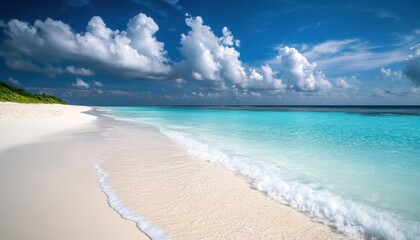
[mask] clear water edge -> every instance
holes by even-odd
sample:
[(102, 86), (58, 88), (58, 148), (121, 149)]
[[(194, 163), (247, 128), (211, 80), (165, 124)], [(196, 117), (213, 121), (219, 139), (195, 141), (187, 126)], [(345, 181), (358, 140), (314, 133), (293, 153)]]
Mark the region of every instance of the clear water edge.
[[(417, 128), (420, 124), (420, 117), (415, 114), (392, 115), (365, 114), (353, 114), (337, 111), (320, 112), (278, 111), (251, 111), (195, 109), (186, 108), (120, 107), (118, 108), (107, 108), (113, 116), (154, 125), (164, 134), (188, 150), (188, 152), (203, 159), (223, 166), (248, 178), (254, 188), (260, 190), (281, 203), (287, 204), (319, 221), (330, 225), (354, 239), (370, 238), (391, 239), (420, 239), (420, 212), (416, 203), (417, 198), (420, 194), (416, 188), (419, 178), (420, 153), (415, 145), (420, 142), (420, 135)], [(394, 124), (400, 124), (395, 128), (387, 129)], [(346, 120), (346, 124), (340, 124), (341, 120)]]
[(166, 235), (162, 229), (160, 229), (152, 223), (137, 213), (133, 211), (122, 202), (115, 193), (111, 186), (106, 181), (108, 177), (108, 173), (101, 168), (99, 163), (94, 163), (93, 167), (99, 175), (99, 178), (98, 182), (100, 187), (102, 191), (107, 197), (108, 205), (113, 209), (124, 219), (134, 222), (139, 230), (148, 236), (151, 240), (169, 240), (170, 238)]

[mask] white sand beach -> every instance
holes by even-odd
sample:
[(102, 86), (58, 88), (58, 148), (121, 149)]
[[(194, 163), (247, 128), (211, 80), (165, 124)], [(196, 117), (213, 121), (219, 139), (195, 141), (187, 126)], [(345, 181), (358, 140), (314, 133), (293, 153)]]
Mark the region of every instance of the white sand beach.
[(97, 182), (99, 177), (92, 165), (97, 162), (109, 175), (107, 181), (119, 199), (126, 207), (142, 216), (172, 239), (347, 239), (344, 235), (336, 233), (328, 226), (314, 221), (300, 212), (274, 201), (260, 192), (253, 190), (245, 179), (220, 167), (190, 156), (186, 151), (153, 128), (146, 125), (137, 126), (117, 121), (97, 123), (94, 116), (83, 113), (88, 107), (52, 105), (26, 105), (5, 103), (0, 105), (0, 213), (0, 239), (148, 239), (146, 235), (137, 229), (134, 222), (123, 219), (110, 207)]
[(0, 235), (0, 239), (10, 240), (21, 239), (72, 239), (149, 239), (137, 229), (134, 223), (121, 218), (107, 203), (106, 195), (102, 193), (98, 185), (98, 176), (91, 162), (98, 161), (103, 151), (109, 147), (104, 141), (100, 139), (94, 124), (95, 117), (81, 112), (91, 109), (87, 107), (55, 105), (0, 103)]
[(119, 126), (110, 129), (107, 134), (115, 149), (104, 156), (105, 161), (101, 164), (103, 169), (109, 173), (108, 181), (122, 201), (133, 210), (139, 213), (174, 239), (348, 239), (343, 235), (334, 233), (330, 227), (313, 221), (308, 217), (288, 206), (283, 205), (275, 201), (258, 191), (251, 188), (249, 183), (243, 178), (223, 168), (196, 158), (191, 157), (188, 153), (159, 132), (151, 126), (144, 125), (135, 129)]
[(55, 104), (48, 105), (38, 104), (0, 103), (0, 122), (1, 126), (0, 151), (12, 147), (28, 143), (32, 143), (46, 136), (61, 132), (89, 127), (92, 127), (96, 117), (86, 114), (81, 114), (81, 112), (87, 111), (91, 108), (82, 106), (66, 106)]

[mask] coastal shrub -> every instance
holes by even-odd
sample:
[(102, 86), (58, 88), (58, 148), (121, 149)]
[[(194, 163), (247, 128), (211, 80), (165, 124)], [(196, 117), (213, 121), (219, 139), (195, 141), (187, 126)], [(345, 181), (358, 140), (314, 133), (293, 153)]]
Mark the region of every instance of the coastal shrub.
[(28, 92), (24, 90), (10, 85), (4, 82), (0, 82), (0, 102), (6, 102), (29, 103), (34, 103), (57, 104), (67, 104), (65, 101), (61, 99), (54, 96), (48, 95), (44, 93), (40, 94), (33, 94)]

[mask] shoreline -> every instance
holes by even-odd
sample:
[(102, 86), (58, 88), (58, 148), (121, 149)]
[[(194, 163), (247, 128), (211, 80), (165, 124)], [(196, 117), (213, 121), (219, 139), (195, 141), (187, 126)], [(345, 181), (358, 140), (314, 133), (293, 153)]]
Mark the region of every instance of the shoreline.
[[(0, 129), (5, 129), (13, 138), (0, 139), (0, 160), (0, 175), (0, 200), (4, 203), (0, 207), (0, 239), (150, 239), (157, 239), (161, 236), (178, 239), (348, 239), (343, 235), (335, 232), (331, 227), (312, 220), (307, 216), (288, 206), (280, 204), (264, 194), (252, 188), (246, 179), (224, 168), (189, 155), (183, 148), (151, 126), (111, 119), (93, 111), (84, 114), (90, 107), (51, 105), (3, 104), (0, 109), (11, 108), (0, 113)], [(128, 217), (123, 211), (131, 211), (137, 218)], [(149, 234), (139, 223), (151, 228)], [(27, 139), (18, 133), (24, 128)], [(154, 235), (154, 230), (165, 235)]]
[(144, 217), (166, 233), (170, 237), (176, 239), (314, 239), (349, 239), (344, 235), (336, 232), (330, 227), (319, 222), (314, 222), (311, 218), (289, 206), (282, 205), (263, 193), (252, 188), (248, 180), (224, 168), (189, 155), (186, 150), (161, 133), (155, 127), (144, 124), (135, 123), (118, 120), (111, 120), (116, 122), (109, 127), (106, 136), (114, 146), (114, 150), (106, 154), (103, 161), (100, 165), (109, 175), (107, 181), (121, 201), (125, 203), (127, 207)]
[(101, 130), (96, 123), (96, 117), (85, 113), (91, 107), (56, 105), (0, 103), (0, 129), (2, 133), (0, 141), (0, 203), (0, 239), (110, 239), (150, 239), (137, 229), (134, 223), (121, 218), (107, 203), (106, 195), (102, 193), (98, 183), (99, 176), (91, 164), (100, 160), (103, 152), (110, 148), (101, 134)]

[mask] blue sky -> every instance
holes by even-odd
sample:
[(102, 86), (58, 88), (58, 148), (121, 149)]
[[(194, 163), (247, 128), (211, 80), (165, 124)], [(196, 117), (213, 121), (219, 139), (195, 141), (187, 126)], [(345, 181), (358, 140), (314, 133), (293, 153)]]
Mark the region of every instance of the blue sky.
[(73, 0), (61, 1), (24, 1), (16, 0), (0, 8), (0, 79), (33, 92), (43, 92), (61, 97), (71, 103), (95, 105), (192, 104), (281, 104), (289, 105), (326, 104), (332, 105), (343, 104), (420, 104), (420, 1), (316, 1), (273, 0), (251, 1), (236, 1), (138, 0), (116, 1)]

